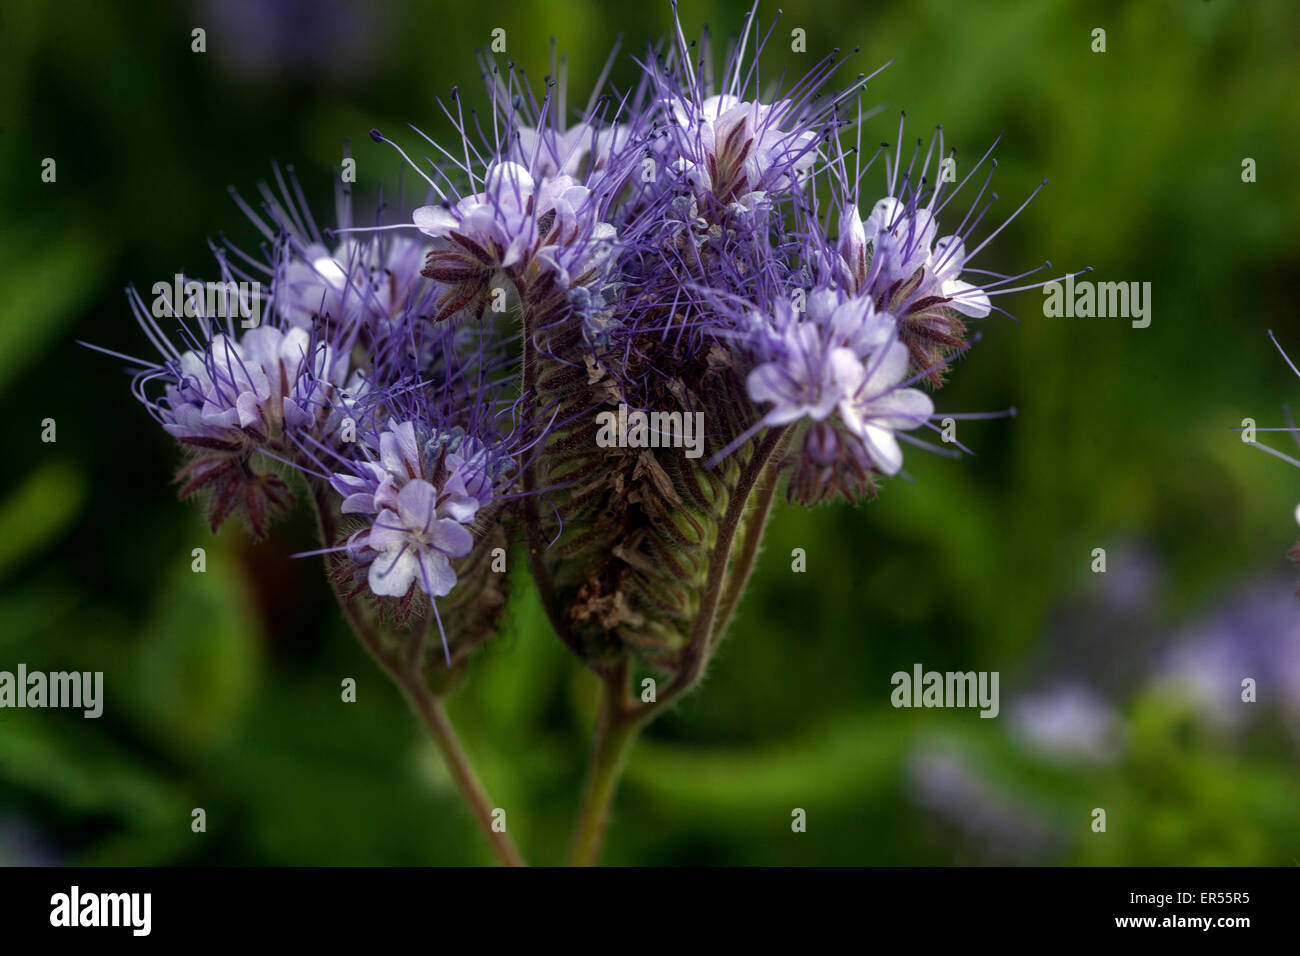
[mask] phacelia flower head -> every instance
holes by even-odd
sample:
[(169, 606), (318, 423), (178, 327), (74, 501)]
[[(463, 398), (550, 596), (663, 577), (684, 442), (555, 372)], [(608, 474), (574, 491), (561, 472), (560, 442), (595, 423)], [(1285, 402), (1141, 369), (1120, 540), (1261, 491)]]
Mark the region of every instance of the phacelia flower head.
[(284, 331), (269, 325), (247, 330), (240, 339), (219, 333), (198, 349), (188, 350), (164, 364), (164, 396), (156, 404), (164, 429), (179, 440), (202, 447), (234, 451), (274, 444), (283, 447), (286, 430), (310, 428), (333, 399), (333, 392), (344, 384), (348, 357), (336, 354), (326, 342), (313, 342), (310, 333), (297, 327)]
[(801, 182), (817, 158), (818, 133), (809, 129), (782, 129), (783, 122), (793, 122), (789, 100), (766, 105), (729, 95), (714, 95), (697, 104), (678, 95), (666, 103), (680, 157), (675, 162), (701, 201), (710, 199), (724, 206), (734, 205), (745, 211), (763, 203), (768, 193), (782, 193)]
[(427, 251), (427, 244), (413, 237), (390, 234), (362, 241), (348, 237), (332, 250), (322, 243), (312, 243), (294, 251), (286, 264), (283, 278), (277, 285), (277, 305), (289, 323), (298, 328), (309, 328), (322, 320), (348, 326), (360, 322), (377, 335), (388, 331), (413, 299), (429, 292), (429, 285), (418, 281)]
[[(865, 76), (834, 96), (823, 95), (823, 87), (841, 63), (835, 53), (818, 62), (801, 81), (787, 91), (760, 89), (755, 64), (772, 33), (757, 29), (757, 4), (740, 38), (730, 47), (720, 78), (714, 83), (707, 32), (698, 53), (687, 43), (678, 20), (676, 48), (667, 56), (650, 56), (647, 61), (657, 89), (662, 135), (652, 143), (652, 152), (692, 190), (696, 213), (714, 222), (728, 212), (742, 217), (767, 210), (773, 202), (806, 184), (819, 157), (818, 144), (835, 129), (834, 107), (866, 82)], [(749, 58), (751, 39), (755, 47)]]
[[(347, 471), (334, 473), (330, 482), (343, 497), (342, 513), (365, 515), (370, 524), (350, 537), (347, 551), (354, 561), (368, 566), (369, 589), (377, 596), (402, 597), (416, 584), (428, 597), (446, 596), (457, 581), (449, 561), (466, 556), (474, 545), (470, 529), (480, 508), (490, 505), (493, 499), (494, 470), (500, 470), (501, 461), (490, 462), (485, 447), (458, 431), (442, 432), (422, 426), (418, 434), (414, 421), (392, 422), (379, 434), (377, 455), (352, 462)], [(375, 450), (363, 448), (363, 454), (372, 454)]]
[(899, 337), (909, 349), (914, 371), (925, 371), (934, 385), (941, 385), (945, 359), (965, 343), (966, 319), (987, 317), (994, 308), (990, 296), (1015, 291), (1009, 284), (1028, 275), (1003, 276), (969, 267), (972, 259), (1032, 200), (1037, 188), (1010, 217), (972, 250), (967, 243), (998, 195), (985, 200), (995, 161), (973, 203), (951, 232), (944, 235), (940, 217), (959, 192), (988, 160), (991, 150), (957, 181), (954, 153), (944, 157), (941, 128), (922, 157), (920, 143), (908, 166), (902, 167), (900, 119), (898, 151), (892, 156), (885, 151), (887, 195), (874, 201), (864, 217), (862, 199), (870, 201), (871, 191), (860, 184), (863, 171), (854, 158), (851, 172), (848, 152), (836, 141), (832, 183), (838, 206), (838, 238), (823, 252), (838, 285), (856, 295), (872, 298), (878, 308), (899, 316)]
[(558, 168), (537, 143), (530, 166), (507, 158), (492, 160), (481, 175), (469, 168), (468, 175), (478, 190), (454, 201), (420, 207), (413, 215), (414, 226), (434, 241), (422, 274), (446, 286), (434, 317), (437, 322), (466, 308), (480, 318), (489, 306), (494, 283), (501, 277), (513, 284), (521, 299), (544, 299), (597, 280), (617, 232), (613, 226), (600, 220), (601, 197), (567, 173), (549, 174)]
[(758, 313), (750, 314), (761, 359), (746, 378), (749, 395), (754, 402), (769, 406), (760, 421), (767, 426), (779, 426), (802, 420), (831, 425), (811, 432), (808, 457), (816, 468), (828, 468), (843, 458), (854, 463), (867, 463), (884, 475), (895, 475), (902, 467), (902, 454), (894, 433), (921, 427), (934, 413), (933, 401), (922, 391), (909, 387), (907, 349), (896, 338), (894, 317), (876, 311), (869, 300), (844, 298), (827, 289), (818, 289), (807, 297), (807, 312), (799, 312), (780, 301), (770, 319)]
[[(958, 182), (943, 165), (928, 182), (935, 146), (906, 165), (886, 154), (885, 186), (862, 189), (856, 124), (844, 108), (870, 78), (859, 74), (836, 92), (827, 87), (845, 60), (834, 50), (793, 83), (760, 81), (757, 60), (774, 31), (752, 11), (716, 74), (708, 39), (688, 45), (673, 3), (675, 41), (646, 49), (631, 87), (610, 81), (612, 57), (583, 111), (569, 115), (563, 64), (554, 63), (540, 98), (517, 69), (480, 57), (491, 110), (481, 119), (454, 93), (442, 109), (457, 134), (416, 163), (391, 141), (428, 185), (423, 204), (394, 224), (355, 224), (348, 190), (338, 187), (336, 229), (318, 230), (293, 176), (262, 190), (261, 213), (237, 199), (266, 239), (260, 256), (221, 249), (222, 278), (262, 281), (266, 319), (259, 328), (182, 321), (178, 345), (149, 317), (142, 324), (164, 358), (140, 365), (139, 390), (162, 384), (148, 403), (166, 429), (201, 455), (187, 470), (187, 488), (212, 487), (221, 515), (245, 498), (251, 515), (282, 490), (253, 464), (266, 456), (300, 468), (311, 490), (335, 583), (346, 603), (364, 594), (381, 621), (452, 610), (462, 620), (443, 631), (448, 663), (494, 628), (505, 597), (483, 562), (521, 524), (547, 615), (569, 648), (608, 678), (629, 661), (672, 672), (677, 691), (696, 680), (730, 611), (733, 570), (757, 553), (743, 520), (786, 479), (788, 497), (806, 503), (874, 494), (876, 479), (903, 471), (902, 443), (935, 417), (930, 394), (953, 355), (968, 346), (964, 323), (994, 312), (993, 298), (1019, 277), (995, 277), (971, 265), (999, 230), (975, 243), (985, 190), (955, 226), (947, 217), (950, 200), (985, 160)], [(620, 434), (612, 445), (597, 421), (631, 411), (658, 424)]]
[[(134, 288), (127, 291), (133, 314), (160, 357), (153, 360), (123, 356), (135, 367), (135, 391), (157, 420), (192, 456), (181, 472), (181, 497), (209, 492), (209, 519), (214, 529), (236, 510), (243, 511), (256, 535), (264, 533), (268, 515), (293, 500), (282, 478), (258, 462), (268, 459), (291, 463), (304, 449), (326, 447), (338, 441), (341, 428), (356, 424), (349, 411), (372, 389), (371, 374), (382, 365), (388, 371), (403, 345), (380, 346), (383, 337), (402, 329), (414, 337), (430, 285), (417, 273), (424, 253), (422, 240), (381, 234), (343, 239), (332, 254), (303, 203), (297, 181), (275, 169), (279, 192), (263, 185), (261, 214), (235, 193), (235, 200), (266, 240), (260, 259), (227, 242), (215, 246), (220, 281), (204, 283), (179, 276), (154, 286), (155, 301), (148, 305)], [(351, 229), (351, 197), (339, 192), (339, 227)], [(364, 356), (354, 347), (360, 342), (370, 349)], [(182, 301), (173, 301), (175, 288), (181, 290)]]
[[(148, 306), (134, 287), (127, 292), (134, 316), (161, 356), (156, 361), (124, 356), (136, 369), (134, 390), (156, 420), (191, 456), (179, 474), (181, 498), (201, 493), (209, 495), (208, 519), (214, 531), (235, 511), (243, 512), (254, 535), (264, 535), (270, 513), (287, 508), (293, 498), (282, 478), (272, 470), (263, 471), (253, 463), (259, 452), (280, 459), (304, 440), (327, 440), (335, 424), (330, 411), (362, 382), (350, 374), (347, 354), (317, 332), (282, 325), (272, 309), (267, 322), (245, 329), (244, 313), (262, 317), (266, 294), (252, 288), (240, 288), (223, 259), (220, 283), (180, 282), (188, 292), (183, 303), (170, 303), (165, 293)], [(200, 290), (208, 288), (242, 291), (220, 300), (224, 314), (215, 314)], [(259, 307), (247, 310), (251, 297)]]

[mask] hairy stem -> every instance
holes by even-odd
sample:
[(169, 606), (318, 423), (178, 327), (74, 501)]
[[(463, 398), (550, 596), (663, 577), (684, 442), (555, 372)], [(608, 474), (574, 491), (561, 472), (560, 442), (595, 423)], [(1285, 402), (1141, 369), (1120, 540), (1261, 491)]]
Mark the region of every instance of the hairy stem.
[(615, 794), (627, 757), (643, 723), (635, 712), (628, 708), (625, 701), (627, 669), (625, 664), (614, 673), (602, 678), (600, 703), (595, 725), (589, 766), (568, 860), (570, 866), (594, 866), (598, 861)]
[(718, 608), (709, 647), (715, 647), (725, 635), (741, 598), (745, 591), (757, 557), (778, 483), (780, 462), (785, 444), (783, 441), (765, 467), (753, 496), (753, 509), (746, 519), (737, 554), (728, 576), (726, 586)]
[(517, 867), (526, 865), (518, 849), (508, 833), (494, 830), (493, 805), (469, 761), (440, 700), (429, 690), (417, 672), (406, 671), (400, 674), (389, 672), (402, 689), (444, 758), (462, 796), (501, 863), (507, 866)]
[[(505, 832), (496, 832), (493, 828), (493, 805), (471, 765), (440, 700), (427, 686), (419, 672), (429, 618), (420, 616), (404, 649), (386, 649), (373, 624), (356, 604), (332, 584), (333, 590), (345, 617), (359, 641), (380, 667), (397, 685), (433, 740), (448, 767), (461, 795), (499, 860), (507, 866), (525, 866), (524, 861), (513, 841)], [(335, 544), (335, 522), (328, 492), (323, 483), (309, 479), (323, 548)]]

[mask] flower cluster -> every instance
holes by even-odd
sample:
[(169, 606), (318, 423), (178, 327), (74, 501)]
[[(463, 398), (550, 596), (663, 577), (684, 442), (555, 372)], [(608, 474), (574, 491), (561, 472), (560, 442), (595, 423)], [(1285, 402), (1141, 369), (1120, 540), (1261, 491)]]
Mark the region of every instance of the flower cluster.
[(495, 486), (507, 461), (494, 460), (488, 447), (459, 428), (445, 433), (410, 420), (402, 422), (391, 421), (377, 435), (377, 454), (368, 443), (363, 445), (364, 459), (344, 461), (345, 471), (333, 473), (329, 483), (343, 497), (341, 513), (363, 515), (367, 524), (348, 538), (347, 553), (358, 566), (366, 567), (369, 589), (376, 595), (400, 598), (406, 595), (414, 582), (430, 597), (446, 596), (458, 581), (450, 560), (466, 557), (474, 546), (471, 530), (477, 514), (493, 504)]
[[(192, 455), (182, 494), (211, 490), (214, 528), (241, 503), (257, 534), (290, 494), (277, 465), (297, 470), (319, 511), (336, 580), (399, 614), (461, 608), (471, 568), (481, 570), (483, 552), (526, 539), (530, 568), (556, 631), (585, 662), (604, 673), (629, 656), (693, 680), (739, 594), (770, 497), (780, 481), (798, 503), (874, 496), (879, 479), (903, 472), (902, 443), (925, 444), (910, 433), (937, 426), (934, 396), (953, 357), (970, 347), (965, 322), (990, 316), (994, 299), (1021, 279), (971, 267), (995, 234), (972, 239), (996, 195), (985, 201), (989, 178), (961, 218), (947, 212), (956, 195), (989, 164), (987, 155), (958, 182), (941, 137), (906, 161), (899, 146), (860, 158), (862, 74), (835, 91), (830, 84), (851, 55), (829, 54), (791, 87), (759, 88), (755, 64), (768, 39), (752, 14), (715, 80), (709, 43), (688, 44), (677, 22), (675, 42), (646, 50), (632, 87), (602, 83), (576, 118), (569, 113), (562, 74), (539, 99), (517, 71), (483, 58), (492, 122), (466, 121), (459, 90), (443, 108), (462, 142), (433, 145), (437, 158), (410, 163), (428, 185), (425, 204), (387, 224), (354, 226), (350, 194), (340, 188), (336, 226), (320, 233), (292, 174), (261, 190), (261, 210), (235, 197), (265, 239), (257, 255), (227, 245), (215, 249), (223, 283), (258, 283), (261, 324), (249, 329), (200, 309), (149, 309), (134, 291), (131, 303), (160, 360), (135, 360), (139, 397)], [(594, 438), (598, 415), (616, 409), (641, 411), (666, 424), (647, 447), (605, 447)], [(699, 462), (672, 446), (670, 425), (700, 415), (708, 454)], [(877, 158), (884, 166), (883, 183), (868, 185)], [(371, 137), (407, 155), (400, 144), (373, 130)]]

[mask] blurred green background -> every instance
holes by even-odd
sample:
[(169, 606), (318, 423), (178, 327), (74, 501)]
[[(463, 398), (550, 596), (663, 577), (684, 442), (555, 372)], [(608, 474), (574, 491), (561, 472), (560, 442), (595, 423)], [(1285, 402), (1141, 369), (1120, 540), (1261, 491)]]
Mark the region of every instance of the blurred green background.
[[(1018, 418), (960, 426), (979, 457), (955, 462), (914, 452), (875, 504), (777, 512), (753, 586), (702, 690), (653, 727), (631, 760), (604, 858), (610, 864), (1016, 863), (1296, 865), (1300, 860), (1300, 606), (1285, 551), (1296, 541), (1300, 472), (1241, 444), (1231, 429), (1247, 416), (1276, 427), (1300, 385), (1265, 336), (1270, 327), (1300, 357), (1299, 7), (1288, 0), (1261, 2), (786, 2), (764, 72), (798, 71), (831, 47), (862, 44), (853, 72), (894, 60), (864, 96), (885, 108), (864, 139), (893, 140), (900, 108), (915, 138), (941, 122), (962, 166), (1000, 134), (997, 208), (1008, 214), (1044, 175), (1051, 183), (982, 258), (984, 267), (1015, 273), (1050, 258), (1059, 269), (1094, 266), (1094, 279), (1152, 283), (1152, 326), (1138, 331), (1124, 319), (1044, 318), (1038, 291), (1001, 300), (1022, 321), (984, 320), (984, 338), (937, 399), (941, 410), (1020, 409)], [(77, 339), (148, 355), (121, 290), (208, 267), (207, 238), (255, 239), (225, 187), (250, 192), (274, 160), (295, 165), (320, 219), (328, 219), (342, 141), (351, 138), (362, 192), (395, 183), (400, 163), (366, 131), (447, 130), (434, 99), (456, 84), (480, 96), (474, 51), (504, 26), (509, 56), (541, 80), (552, 34), (569, 60), (570, 101), (582, 102), (619, 32), (632, 52), (670, 28), (668, 5), (546, 1), (470, 4), (233, 2), (56, 6), (11, 0), (0, 14), (0, 390), (14, 443), (0, 461), (0, 668), (104, 670), (107, 704), (97, 722), (68, 711), (0, 710), (0, 863), (480, 864), (490, 858), (441, 765), (399, 698), (344, 630), (315, 561), (286, 557), (313, 544), (302, 513), (255, 547), (232, 525), (212, 540), (198, 507), (174, 500), (175, 446), (133, 401), (119, 363), (75, 345)], [(583, 773), (595, 686), (549, 634), (529, 593), (519, 585), (502, 635), (449, 706), (512, 833), (536, 863), (561, 859)], [(1002, 715), (892, 709), (890, 675), (919, 661), (928, 669), (1000, 671)], [(736, 32), (746, 4), (685, 2), (686, 34)], [(1259, 703), (1239, 703), (1241, 677), (1258, 680)], [(788, 52), (792, 28), (807, 29), (808, 55)], [(193, 547), (208, 547), (208, 573), (190, 572)], [(358, 702), (340, 702), (342, 678), (357, 678)], [(190, 832), (192, 807), (207, 810), (207, 834)], [(207, 29), (207, 53), (190, 52), (192, 28)], [(791, 572), (791, 549), (807, 550), (808, 573)], [(57, 182), (40, 181), (43, 158), (57, 159)], [(792, 809), (807, 810), (807, 833), (791, 832)], [(1107, 574), (1089, 571), (1097, 547), (1107, 549)], [(1107, 833), (1092, 832), (1092, 808), (1107, 810)], [(1242, 183), (1243, 158), (1256, 160), (1258, 182)], [(1107, 30), (1107, 52), (1091, 52), (1094, 28)], [(57, 442), (41, 442), (43, 419), (56, 419)], [(636, 79), (626, 58), (613, 80)]]

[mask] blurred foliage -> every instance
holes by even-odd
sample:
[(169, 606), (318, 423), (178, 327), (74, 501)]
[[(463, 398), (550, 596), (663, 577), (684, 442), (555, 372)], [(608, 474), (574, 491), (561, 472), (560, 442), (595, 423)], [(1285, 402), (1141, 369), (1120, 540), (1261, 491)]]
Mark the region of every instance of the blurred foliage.
[[(1146, 686), (1140, 673), (1168, 633), (1239, 582), (1284, 566), (1300, 473), (1241, 445), (1230, 429), (1248, 415), (1274, 426), (1300, 386), (1266, 338), (1269, 328), (1300, 354), (1300, 322), (1292, 298), (1300, 260), (1300, 192), (1293, 187), (1300, 144), (1300, 8), (1289, 2), (843, 2), (786, 3), (763, 72), (797, 71), (830, 46), (860, 44), (852, 72), (892, 61), (864, 98), (885, 107), (867, 136), (893, 141), (900, 108), (913, 138), (941, 122), (961, 166), (1001, 134), (995, 212), (1010, 213), (1045, 175), (1051, 183), (992, 245), (985, 266), (1013, 273), (1050, 258), (1057, 268), (1095, 267), (1094, 279), (1152, 282), (1153, 325), (1137, 331), (1120, 319), (1043, 319), (1036, 291), (1003, 301), (1021, 321), (990, 320), (938, 403), (961, 412), (1017, 407), (1017, 419), (962, 424), (979, 457), (956, 462), (918, 453), (870, 506), (777, 511), (751, 592), (702, 690), (653, 728), (632, 759), (605, 857), (609, 863), (999, 863), (1004, 816), (1021, 837), (1044, 835), (1028, 859), (1089, 864), (1295, 864), (1300, 858), (1298, 739), (1274, 719), (1243, 735), (1217, 736), (1187, 699)], [(313, 540), (304, 515), (255, 546), (232, 529), (216, 539), (169, 488), (175, 448), (133, 402), (119, 362), (75, 345), (78, 338), (131, 354), (149, 349), (129, 318), (121, 290), (205, 267), (209, 237), (256, 240), (223, 187), (251, 188), (275, 160), (294, 164), (323, 215), (344, 139), (351, 139), (363, 188), (395, 185), (402, 165), (367, 129), (447, 131), (435, 97), (479, 83), (472, 51), (505, 26), (511, 58), (541, 79), (553, 34), (568, 57), (570, 100), (581, 102), (619, 32), (634, 52), (669, 28), (668, 5), (539, 0), (506, 4), (208, 3), (78, 5), (75, 17), (38, 0), (9, 0), (0, 16), (0, 197), (7, 225), (0, 248), (0, 388), (16, 444), (0, 463), (0, 668), (104, 670), (106, 707), (98, 721), (67, 711), (0, 710), (0, 862), (394, 864), (487, 862), (448, 776), (399, 698), (344, 631), (315, 561), (288, 559)], [(504, 630), (450, 706), (484, 779), (528, 855), (544, 863), (561, 857), (584, 768), (594, 686), (551, 637), (531, 593), (517, 587)], [(1006, 719), (889, 707), (890, 675), (898, 669), (1000, 670), (1004, 705), (1039, 680), (1066, 614), (1076, 624), (1093, 674), (1119, 679), (1124, 748), (1104, 766), (1050, 759), (1018, 742)], [(1163, 570), (1152, 615), (1117, 657), (1103, 619), (1063, 612), (1088, 601), (1090, 551), (1139, 543)], [(743, 3), (685, 3), (688, 36), (708, 22), (720, 38), (740, 28)], [(916, 767), (960, 768), (955, 809), (918, 797)], [(808, 30), (808, 58), (787, 51), (794, 26)], [(809, 573), (791, 574), (789, 553), (806, 548)], [(1089, 830), (1093, 807), (1108, 809), (1107, 834)], [(207, 53), (190, 52), (190, 29), (207, 29)], [(808, 810), (808, 833), (791, 833), (792, 808)], [(192, 548), (207, 548), (207, 573), (190, 572)], [(342, 678), (357, 678), (357, 703), (340, 702)], [(207, 834), (190, 832), (193, 807), (207, 810)], [(1242, 158), (1257, 160), (1258, 183), (1241, 182)], [(1093, 28), (1107, 29), (1107, 52), (1090, 52)], [(43, 158), (57, 159), (57, 182), (40, 181)], [(41, 442), (43, 419), (57, 421), (57, 443)]]

